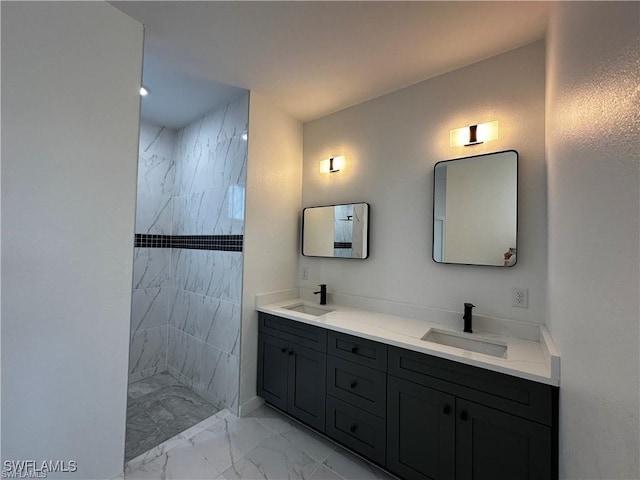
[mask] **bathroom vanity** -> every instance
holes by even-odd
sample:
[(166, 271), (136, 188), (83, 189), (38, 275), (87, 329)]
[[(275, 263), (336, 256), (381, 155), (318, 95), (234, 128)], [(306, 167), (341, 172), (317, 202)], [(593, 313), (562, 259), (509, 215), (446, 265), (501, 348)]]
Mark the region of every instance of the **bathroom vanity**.
[(542, 326), (539, 342), (489, 335), (466, 334), (481, 344), (503, 345), (505, 349), (489, 354), (464, 349), (434, 341), (431, 333), (465, 339), (452, 329), (422, 321), (331, 305), (322, 307), (296, 300), (259, 307), (258, 395), (274, 406), (402, 478), (411, 479), (528, 479), (532, 480), (555, 479), (558, 475), (558, 413), (559, 357), (551, 339)]

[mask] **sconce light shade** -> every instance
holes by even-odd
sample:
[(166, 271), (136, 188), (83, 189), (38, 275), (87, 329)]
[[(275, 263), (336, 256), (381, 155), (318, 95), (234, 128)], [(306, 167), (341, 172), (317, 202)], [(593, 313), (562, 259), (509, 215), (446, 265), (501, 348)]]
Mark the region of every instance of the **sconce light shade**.
[(450, 146), (467, 146), (474, 145), (498, 139), (498, 121), (493, 121), (491, 122), (483, 123), (466, 127), (457, 128), (450, 131)]
[(150, 90), (146, 87), (144, 85), (140, 87), (140, 91), (139, 91), (141, 96), (145, 97), (146, 96), (150, 93)]
[(338, 156), (334, 157), (320, 161), (320, 173), (334, 173), (344, 168), (345, 162), (345, 156)]

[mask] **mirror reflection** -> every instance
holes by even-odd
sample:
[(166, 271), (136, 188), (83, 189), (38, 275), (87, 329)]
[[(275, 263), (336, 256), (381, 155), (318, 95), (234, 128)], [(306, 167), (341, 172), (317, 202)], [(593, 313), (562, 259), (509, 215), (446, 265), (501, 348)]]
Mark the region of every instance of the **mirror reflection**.
[(369, 205), (365, 203), (356, 203), (338, 205), (311, 207), (303, 209), (302, 255), (309, 256), (364, 259), (368, 257), (368, 223)]
[(518, 153), (513, 150), (438, 162), (434, 169), (433, 260), (440, 263), (484, 265), (505, 267), (515, 265), (517, 252), (517, 199)]

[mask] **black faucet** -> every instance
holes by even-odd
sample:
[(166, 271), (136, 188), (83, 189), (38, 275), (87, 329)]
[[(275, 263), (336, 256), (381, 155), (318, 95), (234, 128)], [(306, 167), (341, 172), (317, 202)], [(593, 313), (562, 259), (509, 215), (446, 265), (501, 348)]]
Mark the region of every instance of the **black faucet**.
[(319, 304), (322, 305), (326, 305), (327, 301), (327, 285), (325, 284), (320, 284), (320, 291), (312, 292), (315, 294), (320, 294), (320, 300)]
[(463, 317), (464, 321), (464, 332), (471, 333), (472, 333), (472, 309), (476, 306), (470, 303), (464, 303), (464, 313)]

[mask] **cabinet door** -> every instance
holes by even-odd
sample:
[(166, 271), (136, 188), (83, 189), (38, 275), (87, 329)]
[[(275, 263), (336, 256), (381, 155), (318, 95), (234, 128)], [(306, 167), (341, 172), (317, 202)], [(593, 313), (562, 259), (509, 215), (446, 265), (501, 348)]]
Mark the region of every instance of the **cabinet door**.
[(548, 480), (552, 478), (551, 450), (551, 429), (543, 425), (474, 403), (458, 399), (456, 413), (456, 480)]
[(287, 409), (288, 359), (288, 342), (284, 340), (260, 333), (259, 337), (258, 348), (258, 394), (267, 401), (277, 407), (283, 410)]
[(454, 478), (455, 418), (455, 397), (408, 381), (388, 376), (387, 419), (387, 467), (392, 471), (407, 479), (432, 480), (450, 480)]
[(288, 368), (289, 374), (287, 412), (320, 431), (324, 431), (325, 425), (326, 364), (326, 354), (306, 348), (290, 341), (288, 355), (289, 359)]

